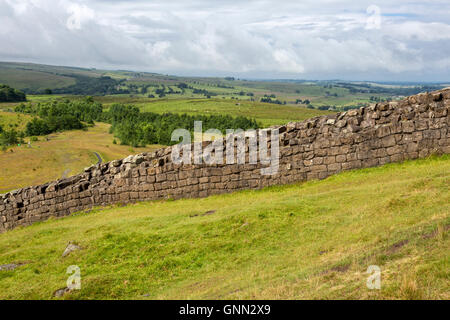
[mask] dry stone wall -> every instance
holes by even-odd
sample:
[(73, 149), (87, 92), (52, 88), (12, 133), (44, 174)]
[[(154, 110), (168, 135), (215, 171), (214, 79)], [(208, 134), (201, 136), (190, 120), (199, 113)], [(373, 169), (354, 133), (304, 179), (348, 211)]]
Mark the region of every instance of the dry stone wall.
[(272, 185), (285, 184), (313, 179), (321, 179), (344, 170), (379, 166), (387, 163), (426, 157), (433, 153), (450, 153), (450, 88), (439, 91), (412, 96), (396, 102), (384, 103), (332, 115), (313, 118), (308, 120), (279, 127), (280, 162), (278, 172), (274, 175), (261, 175), (261, 168), (266, 167), (259, 162), (255, 164), (191, 165), (176, 165), (171, 160), (171, 146), (152, 153), (145, 153), (93, 166), (76, 176), (41, 185), (21, 189), (0, 196), (0, 232), (55, 217), (60, 217), (95, 206), (170, 198), (175, 199), (201, 197), (244, 189), (257, 189)]

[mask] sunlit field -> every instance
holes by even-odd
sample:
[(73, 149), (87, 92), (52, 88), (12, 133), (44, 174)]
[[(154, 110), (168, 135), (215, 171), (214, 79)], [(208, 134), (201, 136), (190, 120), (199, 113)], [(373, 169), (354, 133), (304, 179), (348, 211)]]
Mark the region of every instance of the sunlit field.
[[(56, 220), (52, 220), (13, 230), (0, 235), (0, 264), (12, 263), (23, 264), (13, 271), (1, 271), (0, 276), (0, 299), (52, 299), (55, 291), (66, 286), (67, 266), (76, 265), (81, 268), (81, 288), (65, 295), (63, 299), (449, 299), (450, 273), (450, 244), (448, 232), (450, 225), (450, 157), (444, 156), (342, 173), (324, 180), (210, 197), (203, 199), (145, 202), (132, 205), (98, 208)], [(366, 285), (369, 265), (378, 265), (381, 270), (381, 290), (369, 290)], [(83, 248), (62, 259), (62, 254), (69, 240)]]

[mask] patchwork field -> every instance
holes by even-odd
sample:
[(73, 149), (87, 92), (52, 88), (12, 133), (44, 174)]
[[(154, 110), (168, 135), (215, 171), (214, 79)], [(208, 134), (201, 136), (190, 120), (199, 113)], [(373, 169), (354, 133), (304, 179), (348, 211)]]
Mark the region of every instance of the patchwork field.
[(449, 84), (427, 83), (384, 83), (331, 80), (327, 81), (299, 80), (276, 80), (260, 81), (230, 78), (182, 77), (143, 72), (103, 70), (20, 63), (0, 62), (0, 83), (4, 83), (16, 88), (25, 90), (27, 94), (42, 94), (47, 89), (52, 89), (53, 93), (102, 96), (114, 94), (115, 98), (149, 99), (153, 101), (163, 100), (204, 99), (210, 98), (237, 101), (258, 102), (266, 96), (271, 96), (273, 102), (295, 106), (336, 109), (343, 108), (355, 108), (362, 105), (382, 100), (393, 99), (425, 91), (433, 91), (444, 87)]
[(144, 112), (167, 113), (167, 112), (183, 114), (184, 113), (191, 115), (213, 115), (215, 114), (237, 116), (243, 116), (257, 120), (261, 127), (266, 127), (274, 125), (281, 125), (293, 121), (300, 121), (326, 114), (331, 114), (331, 112), (311, 109), (302, 106), (286, 105), (280, 105), (256, 102), (219, 99), (166, 99), (150, 101), (149, 99), (130, 98), (104, 97), (98, 97), (97, 100), (104, 103), (107, 106), (112, 104), (109, 99), (112, 99), (113, 103), (121, 102), (127, 104), (132, 104), (138, 107)]
[[(201, 199), (139, 203), (134, 205), (99, 208), (57, 220), (52, 220), (0, 234), (0, 264), (14, 263), (22, 265), (12, 271), (0, 271), (0, 299), (51, 299), (55, 290), (66, 287), (66, 269), (73, 264), (81, 268), (81, 290), (64, 295), (64, 299), (375, 299), (450, 299), (450, 244), (448, 232), (450, 225), (450, 159), (449, 155), (374, 168), (347, 172), (323, 180), (266, 189), (259, 191), (247, 191)], [(367, 269), (372, 264), (381, 268), (381, 290), (370, 290), (366, 287)], [(61, 256), (69, 240), (83, 248), (65, 257)]]
[[(1, 170), (0, 181), (0, 193), (27, 186), (40, 184), (58, 179), (64, 176), (70, 176), (79, 173), (86, 167), (98, 162), (95, 152), (99, 153), (104, 162), (116, 159), (120, 159), (134, 153), (138, 153), (156, 149), (158, 145), (146, 148), (134, 148), (113, 144), (114, 137), (108, 133), (109, 125), (102, 123), (98, 123), (86, 131), (78, 130), (52, 134), (48, 136), (49, 142), (43, 137), (39, 137), (40, 141), (31, 143), (31, 149), (26, 143), (20, 146), (10, 147), (5, 151), (0, 151), (0, 166)], [(24, 140), (29, 141), (29, 137)]]

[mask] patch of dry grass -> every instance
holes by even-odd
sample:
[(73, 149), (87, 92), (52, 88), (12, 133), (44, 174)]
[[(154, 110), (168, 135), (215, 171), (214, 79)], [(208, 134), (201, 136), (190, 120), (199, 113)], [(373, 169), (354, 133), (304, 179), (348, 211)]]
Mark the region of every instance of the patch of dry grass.
[(94, 127), (90, 128), (86, 131), (78, 130), (52, 134), (48, 136), (49, 142), (43, 137), (39, 137), (40, 142), (32, 142), (30, 149), (26, 143), (20, 147), (9, 148), (6, 152), (0, 152), (0, 193), (27, 186), (41, 184), (61, 178), (64, 174), (68, 176), (74, 175), (79, 173), (86, 167), (96, 163), (97, 159), (93, 152), (99, 153), (104, 162), (123, 158), (131, 154), (143, 152), (158, 148), (158, 146), (143, 148), (131, 148), (128, 146), (117, 145), (113, 144), (114, 136), (108, 133), (109, 125), (102, 123), (97, 123)]

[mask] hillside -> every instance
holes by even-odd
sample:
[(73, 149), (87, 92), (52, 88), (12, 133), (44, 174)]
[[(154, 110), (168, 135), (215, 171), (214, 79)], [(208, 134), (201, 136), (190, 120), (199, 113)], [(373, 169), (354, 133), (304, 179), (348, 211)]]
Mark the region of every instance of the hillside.
[(43, 90), (47, 88), (60, 88), (75, 84), (75, 79), (69, 75), (73, 73), (73, 71), (67, 69), (55, 67), (24, 63), (14, 63), (0, 62), (0, 83), (4, 83), (18, 89), (39, 90)]
[(0, 82), (22, 90), (29, 94), (40, 94), (45, 93), (46, 89), (51, 89), (53, 93), (60, 94), (106, 96), (117, 98), (150, 99), (154, 101), (169, 99), (183, 100), (188, 99), (203, 99), (208, 102), (211, 98), (232, 100), (260, 102), (262, 99), (269, 103), (266, 108), (271, 108), (274, 104), (299, 106), (312, 109), (329, 110), (345, 110), (357, 108), (371, 103), (390, 100), (405, 96), (416, 94), (420, 92), (437, 90), (449, 85), (442, 83), (383, 83), (331, 80), (324, 81), (308, 80), (269, 80), (265, 81), (238, 79), (231, 77), (220, 78), (216, 77), (186, 77), (166, 75), (147, 72), (111, 70), (104, 70), (23, 63), (0, 62)]
[[(86, 131), (78, 130), (55, 133), (45, 137), (39, 137), (39, 141), (31, 142), (31, 148), (26, 143), (21, 146), (8, 147), (6, 151), (0, 153), (0, 167), (2, 173), (0, 177), (0, 193), (2, 193), (30, 185), (36, 185), (64, 177), (68, 177), (80, 172), (85, 168), (99, 161), (94, 152), (98, 153), (104, 162), (128, 156), (130, 153), (151, 151), (159, 147), (155, 145), (144, 148), (132, 148), (128, 146), (113, 144), (114, 136), (108, 132), (110, 125), (103, 123), (98, 123)], [(12, 125), (20, 130), (32, 118), (28, 115), (4, 112), (0, 112), (0, 125)], [(25, 138), (27, 142), (31, 139)]]
[[(99, 208), (58, 220), (52, 220), (0, 234), (0, 265), (10, 263), (23, 264), (13, 271), (0, 271), (0, 299), (51, 299), (54, 291), (65, 286), (67, 266), (78, 265), (81, 269), (82, 289), (65, 295), (66, 299), (354, 299), (449, 299), (450, 244), (448, 234), (450, 223), (450, 160), (449, 155), (342, 173), (324, 180), (191, 200), (145, 202), (133, 205)], [(381, 290), (368, 290), (366, 286), (368, 265), (378, 265), (382, 271)], [(70, 240), (83, 248), (64, 258), (60, 256)]]

